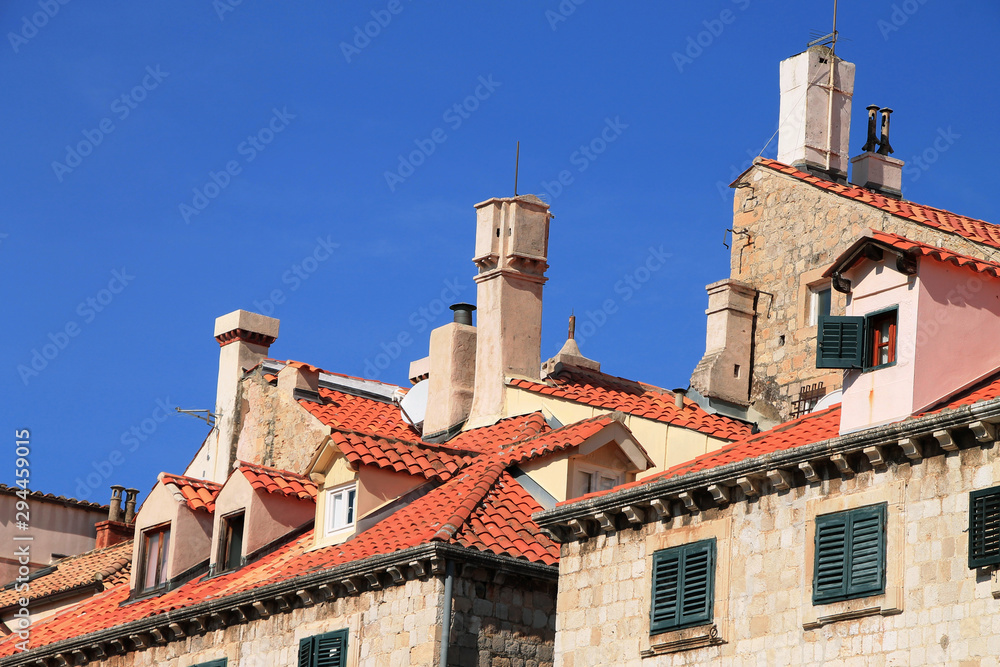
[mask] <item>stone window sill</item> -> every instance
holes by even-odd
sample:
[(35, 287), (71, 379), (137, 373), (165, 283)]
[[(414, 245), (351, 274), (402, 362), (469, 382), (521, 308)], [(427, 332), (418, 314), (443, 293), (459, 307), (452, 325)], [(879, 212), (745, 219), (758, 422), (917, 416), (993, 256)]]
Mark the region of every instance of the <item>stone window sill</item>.
[(886, 616), (902, 613), (900, 606), (886, 604), (885, 595), (874, 598), (866, 598), (851, 600), (823, 605), (815, 609), (813, 618), (803, 623), (803, 630), (813, 630), (828, 624), (843, 621), (853, 620), (866, 617), (879, 615)]
[(641, 651), (640, 656), (646, 658), (688, 650), (724, 644), (727, 642), (719, 636), (718, 626), (711, 624), (662, 633), (650, 637), (650, 648)]

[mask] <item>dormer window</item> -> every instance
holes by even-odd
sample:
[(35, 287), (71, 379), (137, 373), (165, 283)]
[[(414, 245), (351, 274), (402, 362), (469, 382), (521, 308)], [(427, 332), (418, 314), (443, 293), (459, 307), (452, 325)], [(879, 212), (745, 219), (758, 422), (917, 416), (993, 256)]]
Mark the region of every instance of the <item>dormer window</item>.
[(896, 360), (898, 307), (894, 306), (864, 316), (820, 317), (817, 350), (817, 368), (836, 368), (873, 370), (894, 364)]
[(892, 364), (896, 361), (896, 337), (897, 309), (893, 308), (890, 310), (867, 316), (866, 321), (866, 333), (871, 344), (870, 355), (866, 366), (870, 369)]
[(240, 567), (242, 563), (242, 557), (245, 516), (245, 512), (238, 512), (222, 518), (222, 528), (223, 532), (221, 537), (218, 563), (220, 563), (223, 570), (234, 570)]
[(138, 580), (142, 583), (141, 592), (151, 591), (164, 586), (167, 582), (167, 561), (170, 543), (170, 523), (142, 531), (142, 546), (141, 569)]
[(329, 535), (354, 526), (357, 490), (355, 483), (344, 486), (327, 491), (326, 519), (325, 534)]
[(617, 471), (582, 465), (578, 463), (576, 468), (577, 472), (577, 484), (576, 495), (581, 496), (589, 493), (609, 490), (625, 482), (624, 475)]

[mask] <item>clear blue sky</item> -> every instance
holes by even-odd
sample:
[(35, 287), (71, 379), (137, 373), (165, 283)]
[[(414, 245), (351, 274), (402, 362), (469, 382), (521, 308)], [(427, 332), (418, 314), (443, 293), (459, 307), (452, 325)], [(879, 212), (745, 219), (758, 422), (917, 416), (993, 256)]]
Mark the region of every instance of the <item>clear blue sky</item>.
[[(214, 318), (238, 308), (268, 312), (281, 319), (281, 336), (270, 352), (345, 373), (405, 384), (408, 362), (425, 355), (429, 328), (450, 320), (438, 301), (473, 300), (474, 202), (513, 194), (514, 141), (521, 140), (520, 193), (541, 192), (566, 169), (574, 180), (560, 191), (551, 186), (550, 280), (545, 289), (543, 360), (559, 350), (573, 308), (581, 330), (609, 298), (617, 308), (581, 345), (608, 372), (665, 386), (684, 386), (704, 347), (705, 285), (729, 275), (723, 232), (732, 223), (730, 182), (764, 146), (778, 124), (778, 62), (803, 50), (812, 33), (830, 30), (832, 3), (748, 0), (625, 3), (575, 2), (434, 3), (380, 0), (347, 3), (184, 0), (156, 4), (13, 0), (0, 7), (3, 151), (0, 163), (0, 260), (4, 308), (2, 401), (6, 438), (0, 481), (14, 482), (14, 429), (31, 429), (33, 488), (105, 501), (114, 482), (149, 490), (158, 471), (181, 472), (207, 432), (204, 423), (183, 415), (160, 418), (159, 404), (209, 409), (214, 403), (218, 348), (212, 337)], [(908, 171), (903, 194), (910, 199), (1000, 223), (996, 192), (998, 86), (995, 47), (1000, 11), (995, 1), (841, 1), (839, 54), (857, 65), (851, 150), (862, 144), (866, 104), (894, 107), (892, 143), (904, 161), (928, 152), (934, 163)], [(635, 291), (621, 286), (646, 261), (653, 249), (671, 257)], [(36, 376), (21, 372), (47, 344), (50, 357)], [(599, 155), (578, 152), (602, 134), (613, 139)], [(943, 153), (932, 148), (940, 132), (952, 137)], [(145, 425), (144, 442), (122, 436)], [(264, 303), (277, 290), (282, 304)]]

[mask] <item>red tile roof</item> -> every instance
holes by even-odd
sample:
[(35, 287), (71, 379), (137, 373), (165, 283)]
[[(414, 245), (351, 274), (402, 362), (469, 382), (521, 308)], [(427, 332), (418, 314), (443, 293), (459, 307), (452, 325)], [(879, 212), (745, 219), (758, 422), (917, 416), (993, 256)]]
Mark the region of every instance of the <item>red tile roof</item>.
[(175, 486), (177, 494), (181, 496), (189, 508), (193, 510), (203, 510), (210, 513), (214, 512), (216, 496), (221, 488), (220, 484), (205, 480), (171, 474), (163, 472), (157, 477), (162, 484)]
[(413, 441), (420, 438), (420, 434), (403, 420), (399, 409), (395, 404), (358, 396), (327, 388), (321, 387), (319, 392), (325, 403), (320, 403), (300, 399), (299, 404), (324, 424), (334, 428), (365, 433), (390, 438)]
[(791, 176), (816, 187), (859, 202), (922, 225), (957, 235), (975, 242), (1000, 249), (1000, 226), (981, 220), (960, 215), (944, 210), (888, 197), (857, 186), (838, 184), (815, 176), (771, 159), (760, 158), (757, 164), (769, 169)]
[[(127, 540), (110, 547), (64, 558), (54, 563), (52, 571), (36, 576), (30, 580), (30, 593), (33, 604), (42, 604), (46, 598), (76, 591), (81, 593), (102, 591), (122, 583), (128, 585), (132, 554), (132, 540)], [(25, 593), (14, 590), (12, 585), (0, 591), (0, 609), (9, 608), (17, 605), (19, 599), (24, 597)]]
[(510, 385), (538, 393), (606, 409), (622, 411), (637, 416), (693, 430), (721, 439), (736, 440), (750, 434), (751, 426), (743, 422), (717, 414), (708, 413), (690, 399), (684, 399), (684, 410), (678, 410), (675, 405), (673, 392), (645, 384), (605, 374), (575, 369), (565, 369), (543, 381), (538, 381), (516, 378), (510, 381)]
[(934, 260), (1000, 278), (1000, 263), (981, 260), (945, 249), (914, 241), (899, 235), (871, 229), (868, 234), (855, 244), (838, 259), (834, 266), (841, 266), (843, 262), (853, 262), (858, 257), (851, 257), (858, 246), (864, 245), (869, 239), (892, 247), (910, 255), (927, 257)]
[(378, 437), (349, 431), (334, 431), (331, 435), (331, 440), (344, 454), (348, 461), (354, 465), (369, 465), (391, 470), (443, 481), (451, 478), (455, 472), (470, 462), (477, 454), (473, 452), (460, 452), (454, 448), (437, 446), (420, 442), (411, 442)]
[(244, 462), (239, 462), (238, 471), (244, 475), (253, 488), (263, 490), (269, 493), (288, 496), (303, 499), (315, 499), (317, 495), (317, 486), (307, 477), (291, 472)]

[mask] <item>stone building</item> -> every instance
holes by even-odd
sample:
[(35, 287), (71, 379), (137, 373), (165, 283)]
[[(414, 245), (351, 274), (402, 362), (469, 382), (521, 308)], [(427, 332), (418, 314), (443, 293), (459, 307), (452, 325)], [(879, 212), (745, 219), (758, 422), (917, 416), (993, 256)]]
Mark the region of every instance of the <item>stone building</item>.
[[(845, 312), (845, 298), (822, 273), (835, 258), (868, 229), (888, 232), (981, 259), (995, 258), (997, 232), (989, 223), (901, 199), (902, 162), (876, 150), (871, 129), (864, 147), (860, 136), (850, 137), (850, 115), (855, 66), (831, 54), (826, 46), (816, 46), (781, 63), (781, 92), (778, 161), (760, 158), (731, 185), (734, 189), (730, 277), (707, 286), (709, 297), (706, 352), (691, 377), (691, 387), (708, 409), (744, 417), (765, 427), (807, 412), (818, 400), (841, 389), (839, 374), (814, 366), (818, 317)], [(850, 161), (853, 167), (850, 183), (847, 178), (849, 138), (860, 151)], [(829, 86), (830, 61), (836, 65), (833, 86)], [(877, 107), (868, 107), (874, 131)], [(888, 144), (888, 114), (883, 114), (885, 138)], [(827, 115), (831, 95), (834, 115)]]
[(992, 341), (1000, 327), (1000, 264), (874, 230), (846, 249), (825, 272), (847, 296), (847, 316), (822, 319), (817, 363), (843, 375), (842, 401), (636, 482), (565, 503), (535, 515), (536, 521), (561, 541), (555, 665), (566, 667), (597, 665), (887, 664), (997, 665), (1000, 646), (1000, 459), (997, 455), (997, 426), (1000, 422), (1000, 351), (988, 342), (969, 355), (975, 341)]
[(531, 515), (563, 501), (638, 480), (676, 462), (715, 451), (752, 432), (750, 423), (708, 412), (683, 395), (602, 373), (598, 362), (585, 358), (573, 339), (543, 365), (539, 345), (550, 214), (547, 205), (532, 196), (489, 200), (477, 205), (478, 324), (472, 325), (472, 306), (457, 303), (455, 321), (431, 332), (428, 357), (412, 363), (410, 388), (336, 374), (312, 365), (269, 357), (280, 330), (278, 320), (239, 310), (216, 319), (215, 336), (220, 352), (214, 427), (182, 474), (162, 473), (132, 523), (104, 522), (134, 539), (115, 548), (130, 549), (129, 567), (95, 595), (12, 634), (0, 645), (0, 665), (214, 666), (287, 665), (338, 667), (373, 665), (552, 665), (559, 546), (536, 525)]

